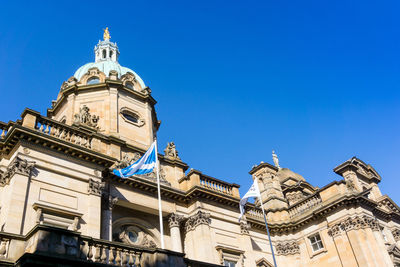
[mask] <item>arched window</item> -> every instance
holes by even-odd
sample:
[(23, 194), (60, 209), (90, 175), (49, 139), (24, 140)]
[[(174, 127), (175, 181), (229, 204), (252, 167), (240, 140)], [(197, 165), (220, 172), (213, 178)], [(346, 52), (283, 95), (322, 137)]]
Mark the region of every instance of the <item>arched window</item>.
[(128, 88), (133, 90), (134, 88), (133, 83), (129, 82), (126, 82), (125, 86)]
[(109, 55), (110, 59), (111, 57), (112, 59), (113, 51), (110, 51)]
[(98, 77), (92, 77), (88, 79), (87, 84), (88, 85), (94, 84), (98, 84), (100, 81)]
[(103, 59), (107, 58), (106, 57), (106, 50), (103, 50), (102, 54), (103, 52)]

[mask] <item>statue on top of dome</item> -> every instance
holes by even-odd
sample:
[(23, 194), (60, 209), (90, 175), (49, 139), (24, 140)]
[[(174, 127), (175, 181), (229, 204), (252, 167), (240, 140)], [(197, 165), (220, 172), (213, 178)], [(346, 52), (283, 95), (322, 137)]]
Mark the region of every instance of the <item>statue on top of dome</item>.
[(109, 41), (111, 37), (107, 26), (105, 30), (104, 28), (104, 32), (103, 37), (104, 41)]
[(274, 150), (272, 150), (272, 156), (274, 164), (278, 169), (282, 169), (281, 168), (279, 164), (279, 160), (277, 155), (276, 155)]

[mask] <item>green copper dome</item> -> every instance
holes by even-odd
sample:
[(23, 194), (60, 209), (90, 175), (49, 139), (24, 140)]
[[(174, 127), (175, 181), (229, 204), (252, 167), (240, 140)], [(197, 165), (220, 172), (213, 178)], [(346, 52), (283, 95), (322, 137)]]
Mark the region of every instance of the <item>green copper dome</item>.
[(75, 72), (74, 77), (79, 81), (81, 80), (82, 76), (86, 74), (90, 68), (96, 67), (108, 77), (110, 71), (113, 70), (118, 73), (118, 78), (121, 78), (121, 76), (129, 72), (133, 74), (140, 85), (144, 89), (146, 87), (142, 79), (132, 70), (128, 68), (122, 66), (118, 63), (119, 51), (116, 43), (110, 42), (109, 39), (107, 39), (98, 42), (94, 49), (95, 55), (95, 62), (88, 63), (82, 66)]
[(122, 78), (120, 77), (128, 72), (131, 72), (135, 77), (138, 82), (141, 85), (142, 89), (146, 87), (142, 79), (132, 70), (126, 67), (121, 66), (118, 62), (115, 62), (111, 60), (106, 60), (104, 61), (94, 62), (88, 63), (82, 66), (75, 72), (74, 77), (79, 81), (82, 77), (83, 75), (87, 73), (89, 69), (95, 67), (97, 68), (107, 76), (108, 76), (110, 71), (113, 70), (117, 71), (118, 75), (118, 78)]

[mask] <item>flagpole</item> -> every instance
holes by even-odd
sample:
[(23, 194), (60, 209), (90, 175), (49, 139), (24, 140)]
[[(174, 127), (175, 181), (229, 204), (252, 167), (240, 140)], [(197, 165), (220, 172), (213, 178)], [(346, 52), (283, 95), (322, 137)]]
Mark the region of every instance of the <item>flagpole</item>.
[(163, 222), (162, 215), (161, 196), (160, 186), (159, 171), (158, 150), (157, 149), (157, 139), (155, 139), (155, 145), (156, 163), (156, 173), (157, 179), (158, 197), (158, 201), (159, 217), (161, 240), (161, 248), (164, 249), (165, 249), (164, 242), (164, 237)]
[(260, 194), (259, 200), (260, 198), (261, 207), (263, 214), (266, 228), (267, 232), (270, 245), (273, 259), (274, 265), (276, 267), (277, 267), (277, 266), (276, 262), (273, 248), (270, 235), (268, 226), (265, 213), (262, 200), (261, 196)]

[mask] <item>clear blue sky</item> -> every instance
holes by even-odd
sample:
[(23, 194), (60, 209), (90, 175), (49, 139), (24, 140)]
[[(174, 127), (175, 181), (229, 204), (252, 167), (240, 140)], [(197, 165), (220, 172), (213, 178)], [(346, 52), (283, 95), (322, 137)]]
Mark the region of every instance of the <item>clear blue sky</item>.
[(192, 167), (212, 176), (242, 185), (241, 194), (246, 192), (252, 182), (248, 172), (259, 161), (272, 162), (271, 150), (276, 149), (281, 165), (301, 174), (313, 185), (321, 187), (334, 180), (342, 179), (331, 170), (354, 155), (373, 166), (382, 175), (381, 190), (400, 204), (399, 186), (400, 146), (400, 30), (399, 1), (315, 1), (90, 1), (3, 1), (0, 12), (0, 65), (1, 121), (16, 120), (26, 106), (44, 114), (57, 94), (63, 81), (69, 78), (79, 66), (94, 60), (93, 47), (102, 36), (102, 28), (109, 27), (113, 41), (117, 42), (121, 52), (120, 63), (135, 70), (151, 89), (158, 103), (156, 107), (162, 125), (159, 132), (160, 150), (164, 148), (167, 141), (174, 141), (182, 159)]

